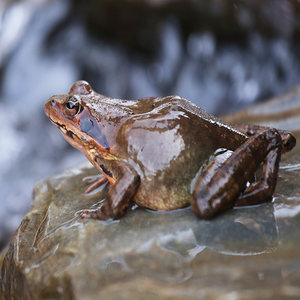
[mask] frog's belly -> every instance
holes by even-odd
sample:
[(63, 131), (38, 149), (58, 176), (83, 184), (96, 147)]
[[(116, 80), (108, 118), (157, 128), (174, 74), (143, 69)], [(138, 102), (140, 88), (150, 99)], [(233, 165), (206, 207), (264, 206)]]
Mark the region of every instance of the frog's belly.
[[(148, 169), (144, 164), (144, 172), (139, 173), (141, 181), (139, 188), (133, 200), (137, 205), (156, 210), (170, 210), (188, 206), (191, 202), (191, 196), (192, 184), (201, 173), (205, 164), (209, 161), (209, 156), (202, 152), (184, 151), (177, 159), (174, 164), (170, 162), (168, 168), (163, 168), (163, 167), (155, 169), (149, 164), (147, 165)], [(194, 163), (188, 163), (190, 162), (196, 162)]]
[(136, 204), (140, 206), (155, 210), (170, 210), (185, 207), (189, 205), (191, 201), (190, 184), (186, 185), (179, 185), (175, 183), (171, 185), (162, 184), (158, 184), (156, 181), (150, 182), (142, 183), (136, 194), (133, 199)]

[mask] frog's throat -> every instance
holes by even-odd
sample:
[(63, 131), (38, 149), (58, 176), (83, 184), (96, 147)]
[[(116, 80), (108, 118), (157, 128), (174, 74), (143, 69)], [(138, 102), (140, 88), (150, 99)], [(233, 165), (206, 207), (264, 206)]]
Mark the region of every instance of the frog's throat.
[(80, 132), (80, 134), (74, 133), (77, 132), (76, 128), (75, 127), (72, 131), (72, 128), (67, 128), (69, 127), (64, 124), (60, 124), (62, 123), (55, 121), (51, 118), (50, 117), (50, 121), (61, 130), (65, 138), (71, 145), (85, 153), (86, 152), (92, 153), (91, 149), (89, 149), (91, 144), (95, 144), (94, 149), (97, 149), (98, 155), (102, 156), (104, 159), (111, 160), (119, 160), (116, 156), (111, 153), (110, 148), (104, 148), (87, 134)]

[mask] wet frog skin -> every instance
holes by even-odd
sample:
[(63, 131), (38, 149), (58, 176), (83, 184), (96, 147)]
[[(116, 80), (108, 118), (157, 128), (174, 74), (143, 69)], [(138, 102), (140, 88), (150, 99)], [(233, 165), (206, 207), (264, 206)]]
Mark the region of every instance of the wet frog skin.
[[(80, 215), (84, 218), (117, 219), (123, 216), (129, 206), (135, 203), (140, 206), (155, 210), (171, 210), (191, 205), (198, 217), (208, 219), (231, 207), (258, 204), (271, 199), (275, 188), (281, 153), (292, 149), (297, 141), (289, 132), (257, 126), (238, 125), (234, 128), (211, 116), (189, 101), (177, 96), (146, 98), (135, 100), (123, 100), (106, 97), (95, 92), (86, 81), (77, 81), (71, 88), (68, 94), (52, 96), (46, 103), (45, 110), (49, 118), (62, 132), (67, 141), (73, 146), (83, 152), (89, 160), (105, 177), (88, 188), (88, 192), (108, 180), (110, 185), (107, 197), (101, 206), (94, 210), (81, 210)], [(254, 181), (254, 174), (262, 163), (261, 177)]]

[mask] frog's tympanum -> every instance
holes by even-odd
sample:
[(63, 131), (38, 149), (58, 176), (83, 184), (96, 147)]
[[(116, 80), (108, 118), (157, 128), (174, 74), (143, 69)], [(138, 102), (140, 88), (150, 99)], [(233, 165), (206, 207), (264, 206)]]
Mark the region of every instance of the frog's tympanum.
[[(46, 113), (54, 124), (60, 129), (68, 142), (84, 153), (89, 160), (105, 177), (92, 185), (87, 191), (91, 191), (108, 180), (110, 185), (107, 197), (100, 207), (94, 210), (88, 209), (80, 211), (82, 218), (117, 219), (123, 216), (130, 205), (134, 204), (154, 210), (171, 210), (191, 205), (196, 214), (201, 218), (208, 219), (223, 211), (233, 207), (257, 204), (271, 200), (275, 187), (281, 153), (292, 149), (297, 141), (289, 132), (264, 127), (239, 125), (233, 127), (218, 120), (187, 100), (177, 96), (145, 98), (137, 100), (123, 100), (106, 97), (93, 91), (90, 85), (84, 81), (77, 81), (71, 88), (68, 94), (52, 96), (47, 102), (45, 107)], [(256, 172), (262, 164), (261, 172)]]

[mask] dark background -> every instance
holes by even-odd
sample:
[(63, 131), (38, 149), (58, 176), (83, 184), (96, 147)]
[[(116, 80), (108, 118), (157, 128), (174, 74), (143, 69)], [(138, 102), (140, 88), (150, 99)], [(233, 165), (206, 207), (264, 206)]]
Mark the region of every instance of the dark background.
[(123, 98), (134, 98), (178, 94), (193, 101), (207, 111), (218, 115), (228, 113), (281, 93), (296, 85), (300, 79), (300, 20), (300, 0), (254, 0), (250, 1), (214, 0), (123, 0), (51, 0), (15, 1), (1, 1), (0, 6), (0, 218), (0, 248), (5, 244), (20, 222), (30, 205), (32, 188), (37, 181), (84, 160), (82, 154), (70, 147), (44, 115), (43, 108), (45, 101), (54, 94), (66, 93), (74, 81), (81, 79), (89, 81), (96, 91), (105, 95)]

